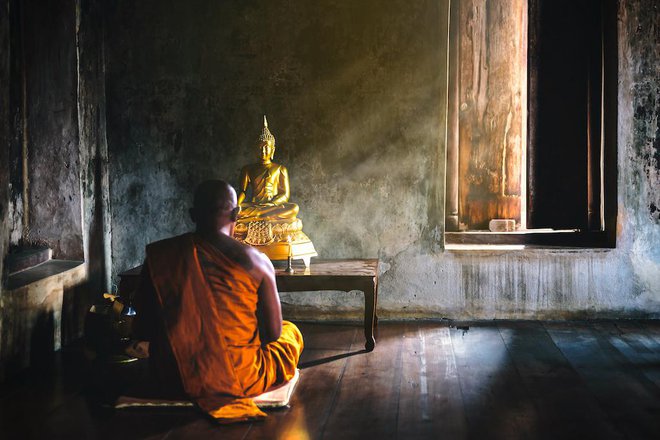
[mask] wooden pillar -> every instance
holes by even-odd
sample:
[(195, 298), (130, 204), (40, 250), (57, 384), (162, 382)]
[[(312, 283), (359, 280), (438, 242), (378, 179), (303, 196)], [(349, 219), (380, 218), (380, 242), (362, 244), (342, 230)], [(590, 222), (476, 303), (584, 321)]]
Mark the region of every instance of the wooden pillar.
[(527, 0), (496, 1), (488, 0), (461, 0), (458, 13), (459, 53), (458, 58), (458, 126), (458, 150), (459, 172), (458, 189), (459, 223), (465, 223), (469, 229), (487, 230), (489, 220), (496, 218), (515, 219), (517, 223), (521, 223), (521, 205), (523, 189), (525, 145), (525, 127), (527, 59), (527, 31), (526, 26)]
[(603, 142), (602, 129), (602, 109), (603, 82), (602, 77), (603, 65), (602, 10), (600, 1), (592, 0), (589, 5), (593, 13), (589, 15), (587, 24), (590, 28), (590, 34), (601, 38), (592, 38), (588, 50), (588, 90), (587, 125), (588, 129), (587, 140), (587, 179), (588, 183), (587, 196), (587, 222), (589, 231), (597, 231), (603, 229), (601, 222), (601, 192), (602, 182), (601, 163)]
[(449, 77), (447, 124), (448, 131), (447, 136), (446, 206), (445, 231), (459, 231), (459, 162), (458, 158), (459, 138), (459, 84), (458, 80), (459, 50), (459, 28), (458, 24), (460, 0), (452, 0), (450, 6), (449, 61), (448, 71)]
[[(1, 56), (0, 61), (0, 278), (3, 273), (3, 262), (7, 252), (9, 231), (9, 174), (10, 170), (9, 157), (9, 146), (11, 142), (11, 133), (10, 120), (11, 116), (10, 105), (11, 69), (9, 56)], [(10, 52), (10, 27), (9, 0), (0, 0), (0, 53), (6, 54)], [(1, 298), (4, 283), (0, 282), (0, 296)], [(0, 317), (0, 329), (2, 324)]]

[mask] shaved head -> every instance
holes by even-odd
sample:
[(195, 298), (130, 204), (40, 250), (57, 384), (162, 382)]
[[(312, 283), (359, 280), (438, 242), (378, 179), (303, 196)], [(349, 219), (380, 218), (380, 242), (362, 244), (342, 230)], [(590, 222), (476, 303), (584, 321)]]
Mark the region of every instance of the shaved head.
[(218, 208), (233, 209), (236, 204), (236, 193), (232, 186), (222, 180), (207, 180), (198, 185), (194, 194), (193, 208), (203, 210), (211, 208)]
[(237, 205), (237, 198), (236, 193), (232, 186), (222, 180), (207, 180), (198, 185), (194, 193), (193, 207), (190, 210), (191, 219), (196, 223), (197, 231), (206, 234), (214, 235), (222, 231), (231, 236), (233, 233), (233, 226), (240, 209)]

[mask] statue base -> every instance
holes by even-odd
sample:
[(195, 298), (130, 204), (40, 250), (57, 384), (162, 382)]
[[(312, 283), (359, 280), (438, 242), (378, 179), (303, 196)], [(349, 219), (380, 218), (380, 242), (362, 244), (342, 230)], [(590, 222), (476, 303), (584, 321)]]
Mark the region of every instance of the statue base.
[(243, 243), (251, 246), (265, 254), (272, 261), (286, 261), (290, 254), (293, 260), (298, 259), (302, 259), (307, 267), (309, 267), (311, 258), (318, 255), (311, 240), (302, 231), (302, 222), (296, 218), (293, 223), (287, 223), (283, 222), (279, 223), (263, 221), (238, 224), (234, 234), (234, 238)]
[(250, 245), (268, 256), (271, 261), (287, 260), (290, 252), (293, 260), (300, 259), (304, 261), (306, 267), (309, 267), (311, 258), (318, 256), (318, 255), (311, 240), (303, 233), (299, 231), (296, 235), (295, 239), (290, 242), (275, 242), (264, 245)]

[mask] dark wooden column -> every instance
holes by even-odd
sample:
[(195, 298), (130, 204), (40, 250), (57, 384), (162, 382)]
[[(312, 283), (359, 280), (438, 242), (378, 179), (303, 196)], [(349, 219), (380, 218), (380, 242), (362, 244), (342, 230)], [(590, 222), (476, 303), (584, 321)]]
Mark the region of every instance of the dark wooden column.
[[(0, 278), (3, 273), (3, 264), (7, 249), (9, 233), (9, 177), (10, 171), (8, 147), (11, 143), (11, 129), (10, 125), (11, 111), (10, 95), (11, 85), (11, 65), (9, 56), (3, 56), (0, 60)], [(0, 0), (0, 53), (6, 54), (10, 53), (11, 43), (9, 8), (9, 0)], [(2, 283), (0, 283), (0, 297), (2, 294)]]
[(588, 165), (587, 172), (587, 216), (588, 230), (594, 231), (601, 230), (601, 192), (602, 184), (601, 165), (603, 138), (601, 134), (602, 126), (602, 105), (603, 83), (602, 79), (603, 65), (603, 53), (602, 22), (600, 5), (592, 1), (589, 6), (592, 13), (588, 14), (586, 26), (590, 33), (588, 53), (588, 93), (587, 116), (588, 131), (587, 144), (587, 161)]
[(459, 0), (453, 0), (450, 5), (449, 59), (448, 73), (449, 79), (447, 125), (446, 201), (445, 231), (459, 231), (459, 157), (458, 153), (459, 143), (459, 77), (458, 73), (459, 59)]

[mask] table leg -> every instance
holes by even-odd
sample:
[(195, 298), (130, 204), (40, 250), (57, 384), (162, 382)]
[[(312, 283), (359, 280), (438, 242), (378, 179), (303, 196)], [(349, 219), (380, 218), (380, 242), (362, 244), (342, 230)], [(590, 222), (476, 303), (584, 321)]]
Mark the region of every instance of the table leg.
[(375, 344), (374, 332), (376, 296), (377, 293), (375, 279), (374, 282), (364, 287), (365, 306), (364, 325), (364, 330), (366, 342), (364, 347), (368, 352), (373, 351)]
[(374, 279), (374, 327), (375, 329), (378, 325), (377, 303), (378, 301), (378, 280), (376, 276)]

